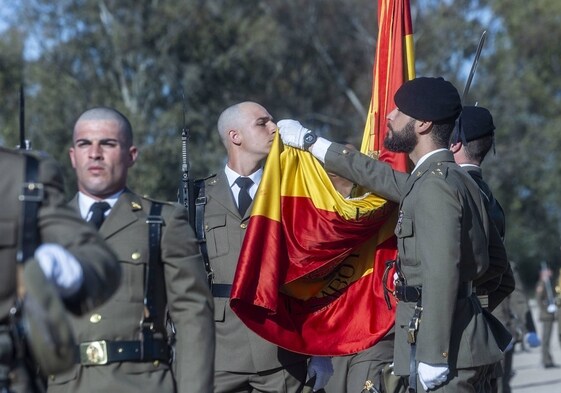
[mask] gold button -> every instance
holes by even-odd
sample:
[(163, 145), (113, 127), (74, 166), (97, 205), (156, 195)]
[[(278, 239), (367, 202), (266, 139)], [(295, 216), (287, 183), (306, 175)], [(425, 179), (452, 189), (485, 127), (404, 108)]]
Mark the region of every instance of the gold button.
[(102, 318), (100, 314), (99, 314), (96, 313), (91, 315), (90, 320), (91, 323), (98, 323), (101, 319)]
[(445, 359), (446, 358), (448, 357), (448, 353), (447, 352), (443, 352), (442, 355)]
[(153, 363), (154, 367), (158, 367), (160, 363), (160, 362), (159, 360), (155, 360)]
[(243, 223), (241, 225), (240, 223), (240, 227), (243, 229), (246, 229), (247, 227), (247, 223)]
[(141, 255), (141, 253), (139, 252), (133, 252), (131, 256), (131, 257), (133, 260), (137, 260), (140, 259)]
[(208, 231), (209, 230), (209, 226), (207, 225), (205, 225), (205, 231)]

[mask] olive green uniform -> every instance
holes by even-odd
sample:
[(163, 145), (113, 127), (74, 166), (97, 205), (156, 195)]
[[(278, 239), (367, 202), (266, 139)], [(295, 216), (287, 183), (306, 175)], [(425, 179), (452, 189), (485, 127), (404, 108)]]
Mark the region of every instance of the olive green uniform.
[[(422, 312), (416, 343), (416, 361), (434, 365), (446, 364), (450, 371), (448, 381), (433, 391), (472, 391), (477, 379), (483, 379), (484, 367), (502, 359), (501, 345), (511, 337), (490, 314), (484, 313), (477, 297), (472, 294), (471, 284), (475, 279), (484, 275), (489, 265), (489, 251), (492, 247), (503, 248), (501, 241), (489, 236), (489, 222), (483, 199), (476, 183), (455, 163), (451, 152), (443, 149), (429, 156), (411, 175), (393, 170), (386, 164), (347, 149), (343, 145), (332, 144), (325, 157), (326, 170), (334, 172), (388, 199), (400, 203), (400, 213), (395, 232), (398, 239), (399, 266), (409, 286), (422, 286)], [(396, 374), (405, 376), (410, 374), (410, 346), (407, 341), (408, 327), (414, 313), (415, 303), (399, 301), (396, 314), (394, 360)], [(493, 328), (499, 329), (501, 337), (495, 337)], [(419, 382), (418, 389), (423, 389)]]
[[(107, 364), (99, 365), (82, 363), (65, 373), (54, 376), (49, 380), (49, 392), (89, 392), (186, 392), (212, 392), (214, 356), (214, 325), (212, 320), (213, 304), (207, 282), (203, 263), (194, 234), (188, 223), (185, 209), (177, 204), (163, 203), (159, 268), (154, 273), (156, 277), (156, 288), (151, 294), (156, 310), (156, 321), (154, 325), (154, 338), (160, 342), (166, 342), (165, 316), (167, 310), (176, 327), (175, 360), (173, 370), (167, 362), (155, 359), (111, 361)], [(153, 202), (126, 189), (120, 196), (100, 228), (99, 232), (116, 253), (123, 270), (123, 279), (119, 290), (106, 304), (84, 317), (73, 321), (78, 343), (106, 341), (116, 344), (124, 342), (138, 342), (140, 338), (140, 322), (144, 314), (145, 277), (149, 256), (149, 247), (147, 218)], [(78, 210), (78, 196), (69, 204)], [(87, 355), (88, 345), (83, 345), (82, 355)]]
[[(22, 225), (22, 205), (19, 199), (24, 181), (26, 154), (31, 154), (39, 160), (38, 180), (43, 186), (43, 197), (39, 206), (36, 226), (40, 243), (57, 243), (73, 254), (81, 265), (83, 272), (83, 284), (76, 294), (63, 300), (67, 308), (73, 313), (82, 314), (105, 301), (116, 289), (120, 281), (121, 272), (113, 254), (90, 225), (86, 224), (74, 211), (66, 206), (62, 176), (58, 167), (54, 161), (35, 152), (25, 152), (0, 148), (0, 167), (2, 171), (0, 178), (0, 195), (3, 207), (0, 212), (0, 262), (2, 266), (0, 280), (0, 366), (11, 367), (13, 353), (4, 353), (5, 349), (13, 344), (7, 334), (10, 310), (15, 304), (18, 281), (16, 277), (17, 271), (16, 260), (19, 232)], [(31, 260), (26, 262), (26, 266), (35, 262)]]

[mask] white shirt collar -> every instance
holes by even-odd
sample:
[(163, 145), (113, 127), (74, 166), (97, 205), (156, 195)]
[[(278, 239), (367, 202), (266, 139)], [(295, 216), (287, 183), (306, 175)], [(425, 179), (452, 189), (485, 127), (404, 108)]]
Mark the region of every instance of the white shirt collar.
[[(83, 219), (87, 220), (89, 219), (88, 215), (90, 214), (90, 209), (92, 204), (100, 201), (93, 198), (81, 192), (78, 192), (78, 203), (81, 215)], [(105, 216), (107, 216), (117, 201), (119, 197), (124, 191), (123, 189), (107, 198), (103, 199), (102, 201), (108, 202), (111, 208), (105, 212)]]
[[(238, 186), (235, 182), (238, 177), (243, 176), (236, 172), (226, 165), (225, 168), (225, 173), (227, 177), (229, 185), (231, 188), (233, 195), (237, 196), (240, 190)], [(254, 183), (249, 189), (249, 193), (252, 198), (254, 198), (258, 187), (260, 183), (263, 173), (263, 168), (260, 168), (256, 171), (248, 176)]]
[(441, 149), (434, 150), (428, 153), (421, 157), (414, 168), (411, 173), (412, 173), (420, 167), (424, 161), (434, 154), (438, 153), (439, 152), (449, 150), (445, 148), (439, 148)]

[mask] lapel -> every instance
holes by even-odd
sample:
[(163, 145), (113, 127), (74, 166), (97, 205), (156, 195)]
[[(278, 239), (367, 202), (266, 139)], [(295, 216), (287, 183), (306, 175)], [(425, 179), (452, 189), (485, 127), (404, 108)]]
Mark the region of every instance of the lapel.
[(139, 214), (143, 210), (141, 198), (127, 189), (121, 195), (111, 210), (110, 214), (103, 223), (99, 231), (102, 236), (106, 239), (137, 221), (141, 218)]
[(440, 162), (454, 162), (453, 155), (449, 150), (445, 150), (436, 153), (427, 158), (415, 171), (411, 173), (405, 185), (405, 188), (402, 193), (402, 201), (409, 194), (412, 189), (414, 185), (427, 171), (433, 163)]
[[(238, 217), (242, 218), (239, 212), (236, 204), (224, 170), (221, 170), (216, 176), (207, 183), (207, 192), (210, 197), (225, 208), (227, 210)], [(243, 218), (249, 217), (253, 203), (252, 203)]]
[[(125, 189), (111, 210), (110, 214), (107, 216), (99, 230), (100, 235), (105, 239), (140, 219), (138, 212), (142, 212), (142, 201), (140, 197), (129, 190)], [(80, 214), (78, 199), (78, 192), (68, 203), (70, 207)]]

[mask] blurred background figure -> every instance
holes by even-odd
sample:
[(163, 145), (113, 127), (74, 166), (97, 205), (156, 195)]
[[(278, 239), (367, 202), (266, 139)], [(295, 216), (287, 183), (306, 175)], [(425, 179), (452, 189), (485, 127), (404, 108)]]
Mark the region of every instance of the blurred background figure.
[(513, 375), (512, 367), (515, 343), (519, 343), (524, 348), (528, 347), (533, 348), (538, 347), (541, 343), (536, 331), (529, 305), (528, 299), (523, 289), (523, 285), (515, 268), (515, 263), (510, 261), (516, 283), (515, 290), (493, 311), (493, 315), (499, 319), (511, 333), (514, 342), (512, 346), (505, 351), (504, 358), (501, 362), (502, 368), (502, 375), (497, 377), (496, 386), (493, 386), (493, 391), (500, 393), (511, 393), (510, 381)]
[(537, 284), (536, 291), (536, 299), (538, 303), (540, 311), (539, 317), (542, 324), (542, 363), (545, 368), (556, 368), (560, 365), (555, 364), (550, 351), (550, 346), (552, 330), (557, 310), (553, 293), (551, 281), (552, 277), (552, 271), (543, 262), (540, 275), (540, 279)]

